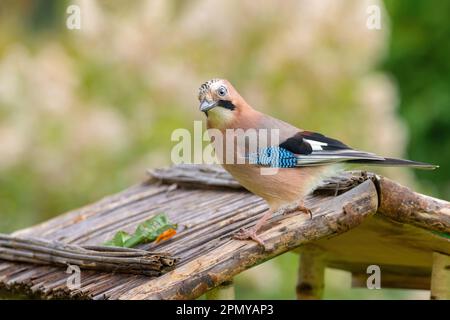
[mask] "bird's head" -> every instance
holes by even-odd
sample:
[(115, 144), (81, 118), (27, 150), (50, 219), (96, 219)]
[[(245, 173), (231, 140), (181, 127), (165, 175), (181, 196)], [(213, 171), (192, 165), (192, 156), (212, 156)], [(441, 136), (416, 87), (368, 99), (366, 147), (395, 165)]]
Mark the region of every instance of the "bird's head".
[(233, 121), (242, 110), (248, 106), (239, 94), (227, 80), (221, 79), (212, 79), (200, 85), (198, 98), (200, 102), (200, 111), (204, 112), (210, 122), (217, 127), (224, 126), (231, 121)]

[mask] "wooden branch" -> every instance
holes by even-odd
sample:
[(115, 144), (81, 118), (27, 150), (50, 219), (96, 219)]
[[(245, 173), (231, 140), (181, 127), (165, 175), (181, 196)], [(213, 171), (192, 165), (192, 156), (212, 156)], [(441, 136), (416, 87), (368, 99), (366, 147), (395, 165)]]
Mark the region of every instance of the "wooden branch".
[(336, 195), (348, 191), (367, 180), (370, 180), (376, 183), (379, 177), (373, 173), (364, 171), (344, 171), (337, 175), (327, 178), (314, 190), (314, 194), (327, 195)]
[(135, 249), (112, 247), (68, 245), (60, 242), (52, 241), (52, 242), (41, 239), (16, 237), (4, 234), (0, 234), (0, 259), (16, 262), (21, 262), (45, 265), (51, 265), (67, 267), (69, 265), (76, 265), (83, 269), (91, 269), (95, 270), (122, 273), (138, 274), (150, 276), (158, 276), (174, 267), (175, 259), (169, 255), (164, 253), (153, 253), (141, 250)]
[(297, 299), (302, 300), (313, 300), (322, 299), (324, 288), (325, 264), (324, 256), (325, 256), (324, 252), (321, 250), (312, 246), (306, 246), (305, 248), (301, 248), (301, 251), (299, 259), (298, 280), (296, 288)]
[(450, 202), (437, 199), (414, 192), (408, 188), (384, 177), (379, 179), (380, 202), (379, 212), (392, 219), (402, 223), (408, 223), (426, 229), (450, 234)]
[(243, 241), (231, 240), (203, 255), (150, 282), (141, 285), (118, 296), (117, 299), (191, 299), (196, 298), (223, 282), (231, 280), (234, 276), (248, 268), (299, 246), (316, 240), (341, 234), (358, 225), (377, 211), (377, 193), (374, 185), (371, 181), (367, 181), (350, 191), (337, 197), (318, 203), (313, 209), (313, 219), (308, 218), (304, 213), (286, 217), (268, 230), (262, 232), (260, 236), (269, 250), (265, 251), (261, 246), (252, 241)]

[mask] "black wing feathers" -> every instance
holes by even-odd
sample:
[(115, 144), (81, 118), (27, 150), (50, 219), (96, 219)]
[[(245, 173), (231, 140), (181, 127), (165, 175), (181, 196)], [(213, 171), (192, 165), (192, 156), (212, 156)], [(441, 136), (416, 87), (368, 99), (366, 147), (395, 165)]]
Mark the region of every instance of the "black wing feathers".
[(354, 150), (338, 140), (327, 137), (319, 133), (307, 131), (302, 131), (289, 138), (282, 142), (279, 146), (295, 154), (297, 158), (297, 166), (311, 166), (328, 164), (340, 162), (354, 163), (371, 165), (404, 166), (425, 169), (435, 169), (437, 166), (425, 163), (407, 160), (380, 157), (372, 153), (362, 151)]
[(339, 141), (335, 139), (330, 138), (318, 133), (306, 131), (296, 133), (294, 136), (287, 139), (279, 145), (280, 147), (288, 150), (296, 154), (307, 155), (312, 153), (314, 149), (311, 145), (307, 140), (319, 142), (321, 150), (351, 150), (351, 148)]
[(283, 142), (279, 145), (280, 147), (290, 151), (291, 152), (297, 154), (301, 154), (305, 155), (310, 154), (312, 153), (313, 149), (311, 145), (303, 139), (303, 137), (300, 132), (294, 135), (294, 136), (289, 138)]
[(307, 131), (304, 131), (300, 133), (304, 139), (308, 139), (327, 144), (322, 146), (323, 150), (345, 149), (352, 149), (343, 143), (335, 139), (327, 137), (319, 133)]

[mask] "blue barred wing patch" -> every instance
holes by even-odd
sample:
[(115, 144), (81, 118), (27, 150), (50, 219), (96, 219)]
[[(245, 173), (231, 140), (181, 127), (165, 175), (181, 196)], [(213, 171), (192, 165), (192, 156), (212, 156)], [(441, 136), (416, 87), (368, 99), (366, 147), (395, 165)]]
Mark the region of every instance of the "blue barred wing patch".
[(249, 163), (258, 165), (267, 166), (278, 168), (293, 168), (297, 166), (297, 158), (295, 154), (286, 149), (276, 146), (271, 146), (269, 147), (260, 149), (257, 153), (252, 153), (248, 155)]

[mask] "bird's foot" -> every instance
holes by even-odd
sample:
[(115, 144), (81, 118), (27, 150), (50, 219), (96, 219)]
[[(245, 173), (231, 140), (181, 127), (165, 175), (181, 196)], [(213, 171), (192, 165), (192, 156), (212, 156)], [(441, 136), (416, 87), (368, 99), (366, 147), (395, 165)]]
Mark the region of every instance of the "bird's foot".
[(305, 207), (302, 203), (298, 204), (292, 205), (282, 208), (281, 210), (283, 215), (288, 215), (294, 212), (300, 211), (301, 212), (308, 214), (312, 220), (312, 212), (309, 208)]
[(265, 248), (265, 246), (264, 241), (257, 236), (257, 231), (255, 228), (247, 229), (243, 228), (238, 231), (238, 232), (234, 234), (232, 238), (234, 239), (241, 240), (252, 240), (256, 242)]

